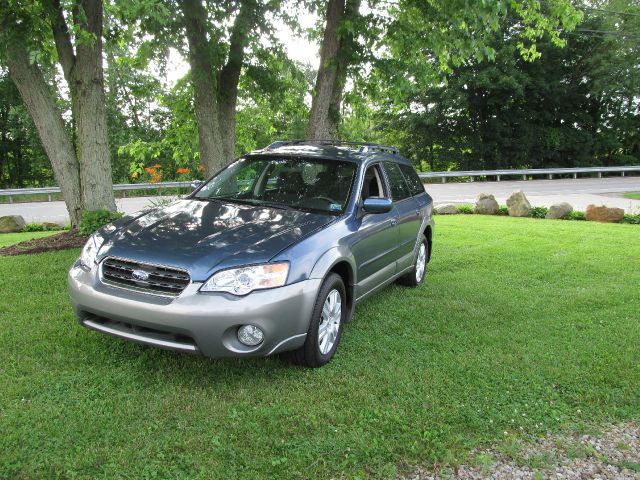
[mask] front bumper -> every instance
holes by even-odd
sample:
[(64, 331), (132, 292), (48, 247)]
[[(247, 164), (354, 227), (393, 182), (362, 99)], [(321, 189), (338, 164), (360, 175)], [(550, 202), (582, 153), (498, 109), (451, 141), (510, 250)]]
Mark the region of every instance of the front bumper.
[[(168, 349), (202, 354), (211, 357), (264, 356), (283, 351), (296, 349), (304, 344), (312, 312), (321, 283), (321, 279), (311, 279), (282, 287), (254, 292), (242, 297), (224, 293), (198, 293), (201, 283), (190, 283), (178, 297), (167, 297), (134, 291), (105, 284), (99, 279), (98, 268), (86, 271), (76, 263), (70, 270), (68, 276), (68, 286), (74, 310), (81, 324), (88, 328), (132, 341)], [(256, 347), (247, 347), (237, 340), (237, 329), (246, 323), (257, 326), (264, 331), (264, 341)]]

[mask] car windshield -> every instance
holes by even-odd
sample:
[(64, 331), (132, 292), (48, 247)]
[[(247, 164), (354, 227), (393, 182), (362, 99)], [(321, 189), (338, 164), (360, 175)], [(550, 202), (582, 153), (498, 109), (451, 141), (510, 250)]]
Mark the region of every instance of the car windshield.
[(261, 206), (317, 212), (331, 214), (341, 214), (346, 206), (356, 172), (356, 164), (350, 162), (304, 158), (261, 157), (241, 158), (220, 172), (203, 186), (194, 196), (198, 199), (211, 200), (216, 199)]

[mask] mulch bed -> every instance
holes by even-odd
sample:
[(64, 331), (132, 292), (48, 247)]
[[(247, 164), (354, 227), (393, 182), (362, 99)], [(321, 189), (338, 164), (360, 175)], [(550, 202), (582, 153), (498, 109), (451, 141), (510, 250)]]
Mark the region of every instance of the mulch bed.
[(89, 237), (80, 235), (76, 230), (72, 230), (53, 235), (26, 241), (0, 248), (0, 256), (12, 256), (39, 253), (83, 247)]

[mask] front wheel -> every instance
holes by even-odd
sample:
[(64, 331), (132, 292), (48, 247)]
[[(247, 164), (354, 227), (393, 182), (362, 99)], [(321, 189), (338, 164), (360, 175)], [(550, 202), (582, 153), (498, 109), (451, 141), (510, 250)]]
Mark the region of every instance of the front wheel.
[(416, 287), (423, 283), (425, 275), (428, 255), (428, 245), (427, 240), (423, 235), (421, 238), (421, 242), (418, 247), (418, 251), (414, 265), (411, 271), (407, 274), (399, 279), (398, 282), (403, 285), (411, 287)]
[(291, 355), (294, 362), (308, 367), (315, 368), (322, 366), (329, 362), (335, 353), (341, 337), (342, 327), (347, 313), (346, 302), (346, 292), (344, 284), (340, 276), (332, 272), (322, 283), (313, 311), (305, 343), (300, 349), (293, 351)]

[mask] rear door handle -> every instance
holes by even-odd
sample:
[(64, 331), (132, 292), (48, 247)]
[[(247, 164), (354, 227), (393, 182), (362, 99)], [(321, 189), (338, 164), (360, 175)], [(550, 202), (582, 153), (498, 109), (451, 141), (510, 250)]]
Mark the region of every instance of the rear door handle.
[(395, 218), (391, 220), (391, 224), (392, 226), (396, 226), (398, 224), (398, 220)]

